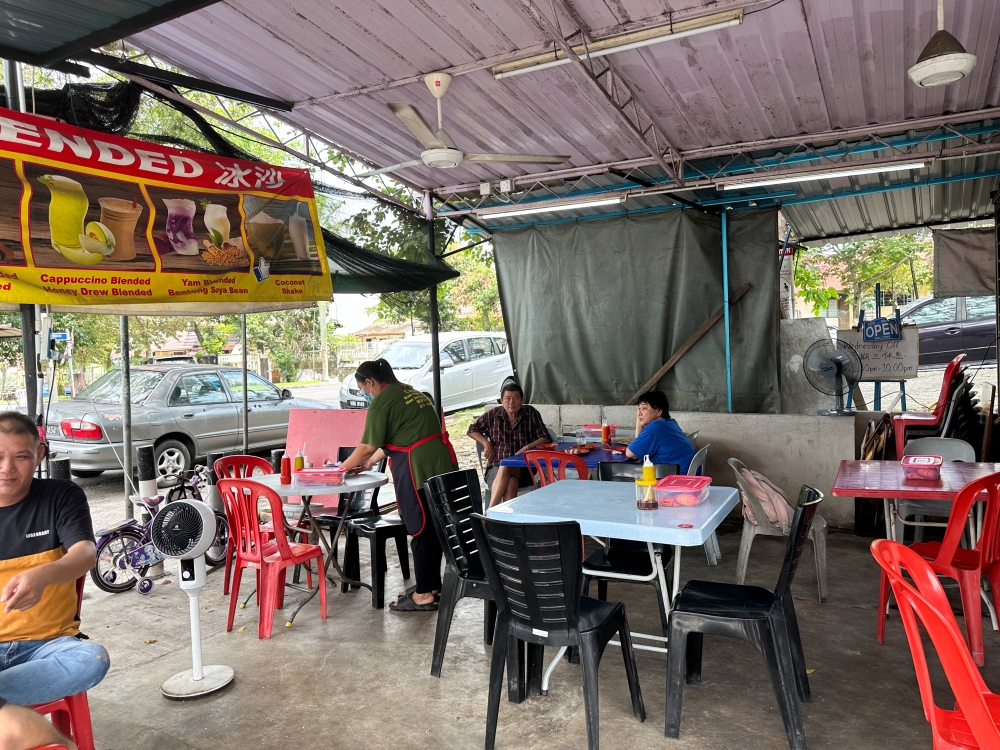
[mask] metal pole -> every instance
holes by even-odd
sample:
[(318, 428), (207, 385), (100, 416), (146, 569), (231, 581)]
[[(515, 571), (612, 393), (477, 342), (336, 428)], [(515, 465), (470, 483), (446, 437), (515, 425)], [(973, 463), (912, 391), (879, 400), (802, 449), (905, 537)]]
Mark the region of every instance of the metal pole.
[(318, 303), (318, 308), (320, 329), (322, 368), (322, 376), (324, 381), (329, 380), (329, 364), (328, 360), (329, 356), (328, 331), (328, 315), (329, 303), (322, 301)]
[(731, 340), (728, 265), (727, 211), (723, 211), (721, 215), (722, 249), (722, 269), (723, 279), (725, 342), (727, 409), (729, 413), (733, 413), (731, 366)]
[(20, 309), (22, 336), (25, 391), (26, 395), (26, 415), (33, 419), (37, 416), (38, 364), (36, 348), (34, 305), (29, 304), (21, 304)]
[(129, 497), (136, 492), (132, 480), (132, 443), (130, 362), (129, 318), (123, 315), (120, 319), (120, 336), (122, 363), (122, 387), (123, 459), (126, 518), (134, 518), (134, 507)]
[(248, 377), (247, 373), (248, 363), (247, 340), (247, 317), (245, 313), (241, 315), (241, 335), (242, 357), (242, 403), (243, 425), (243, 455), (249, 454), (249, 425), (248, 402)]
[[(440, 361), (439, 342), (439, 319), (437, 297), (437, 284), (429, 288), (430, 299), (431, 337), (433, 384), (433, 394), (435, 406), (442, 413)], [(428, 264), (434, 264), (437, 260), (435, 250), (434, 221), (433, 209), (430, 191), (424, 191), (424, 209), (428, 232), (427, 246)]]
[(18, 73), (19, 63), (8, 59), (3, 60), (4, 70), (4, 82), (7, 100), (7, 108), (16, 111), (23, 111), (23, 91), (18, 85), (18, 81), (19, 77)]
[[(995, 310), (996, 316), (995, 338), (993, 343), (994, 349), (994, 355), (997, 360), (997, 383), (1000, 384), (1000, 356), (997, 356), (997, 352), (1000, 352), (1000, 191), (996, 191), (991, 197), (994, 201), (995, 231), (996, 263), (996, 278), (995, 293), (998, 306)], [(984, 456), (983, 461), (989, 460)]]
[[(874, 390), (873, 407), (875, 411), (881, 411), (881, 381), (877, 380), (874, 383)], [(879, 282), (875, 283), (875, 320), (881, 318), (881, 286)]]

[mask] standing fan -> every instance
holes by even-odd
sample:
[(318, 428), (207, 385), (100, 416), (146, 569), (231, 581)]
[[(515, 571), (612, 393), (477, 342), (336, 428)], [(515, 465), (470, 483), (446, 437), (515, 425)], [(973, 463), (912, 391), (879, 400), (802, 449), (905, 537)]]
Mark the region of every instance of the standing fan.
[(162, 684), (161, 691), (166, 698), (178, 700), (198, 698), (215, 692), (229, 685), (234, 678), (234, 670), (226, 665), (202, 665), (199, 601), (200, 593), (207, 583), (207, 572), (205, 553), (215, 542), (216, 524), (214, 511), (205, 503), (193, 500), (182, 500), (165, 505), (152, 520), (151, 540), (156, 549), (167, 558), (178, 559), (179, 586), (189, 597), (192, 644), (192, 669), (174, 675)]
[(861, 378), (863, 370), (861, 361), (855, 349), (844, 341), (839, 340), (835, 342), (828, 339), (821, 339), (809, 346), (803, 358), (803, 367), (808, 382), (821, 393), (836, 396), (836, 404), (834, 410), (819, 410), (819, 416), (839, 416), (853, 414), (855, 410), (845, 408), (844, 396), (851, 392)]

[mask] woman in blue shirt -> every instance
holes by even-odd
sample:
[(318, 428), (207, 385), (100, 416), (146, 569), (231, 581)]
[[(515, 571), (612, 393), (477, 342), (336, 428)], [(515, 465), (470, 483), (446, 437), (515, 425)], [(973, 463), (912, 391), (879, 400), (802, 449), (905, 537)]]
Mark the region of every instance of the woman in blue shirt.
[(639, 397), (637, 415), (636, 436), (627, 447), (625, 454), (631, 458), (642, 460), (646, 454), (654, 464), (676, 464), (680, 473), (685, 475), (694, 456), (694, 447), (675, 420), (670, 417), (668, 399), (662, 391), (648, 391)]

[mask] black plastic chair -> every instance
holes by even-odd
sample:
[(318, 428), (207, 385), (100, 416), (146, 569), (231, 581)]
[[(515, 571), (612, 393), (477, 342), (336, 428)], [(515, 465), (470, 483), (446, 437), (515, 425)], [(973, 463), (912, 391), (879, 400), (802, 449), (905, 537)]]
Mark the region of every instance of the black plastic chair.
[[(653, 576), (653, 569), (646, 543), (612, 538), (608, 541), (608, 545), (591, 553), (584, 562), (583, 594), (588, 595), (591, 581), (596, 579), (598, 586), (598, 599), (603, 601), (607, 599), (608, 580), (624, 583), (651, 585), (656, 591), (663, 635), (667, 638), (668, 632), (667, 611), (660, 586), (656, 576), (644, 581), (619, 578), (621, 574), (637, 578)], [(598, 476), (601, 481), (633, 482), (642, 477), (642, 463), (600, 462), (598, 466)], [(657, 479), (678, 474), (679, 467), (675, 464), (655, 464)], [(665, 568), (672, 561), (673, 549), (667, 546), (657, 545)]]
[(820, 492), (808, 486), (802, 486), (791, 526), (782, 569), (774, 592), (754, 586), (691, 580), (681, 592), (671, 610), (667, 678), (665, 736), (679, 738), (683, 684), (700, 682), (703, 640), (705, 634), (737, 638), (755, 646), (764, 655), (790, 746), (796, 750), (805, 750), (805, 740), (799, 701), (809, 702), (811, 698), (803, 652), (790, 587), (818, 505), (824, 497)]
[(541, 646), (569, 647), (579, 651), (584, 681), (584, 699), (589, 749), (596, 750), (599, 746), (598, 670), (601, 657), (608, 643), (617, 633), (621, 646), (634, 714), (644, 721), (645, 713), (624, 604), (604, 602), (579, 595), (582, 574), (580, 525), (575, 522), (527, 524), (500, 521), (477, 514), (472, 517), (474, 534), (497, 605), (497, 636), (494, 641), (491, 664), (485, 748), (494, 749), (505, 664), (511, 646), (518, 650), (522, 641), (535, 646), (537, 665), (542, 661)]
[(432, 477), (424, 483), (425, 498), (445, 557), (445, 569), (438, 612), (431, 671), (432, 676), (440, 677), (444, 655), (457, 602), (466, 596), (484, 599), (484, 641), (488, 645), (493, 643), (496, 620), (496, 607), (491, 589), (481, 562), (471, 523), (472, 513), (482, 513), (483, 505), (478, 474), (473, 470), (462, 470)]
[[(336, 512), (314, 515), (318, 526), (329, 528), (332, 544), (342, 518), (346, 513), (344, 562), (343, 569), (345, 576), (359, 581), (360, 570), (359, 538), (363, 537), (369, 540), (371, 569), (372, 607), (377, 609), (384, 608), (385, 590), (385, 575), (387, 571), (386, 544), (392, 538), (395, 542), (403, 579), (411, 577), (406, 541), (407, 535), (405, 526), (398, 516), (381, 515), (377, 501), (380, 488), (374, 488), (369, 499), (364, 492), (346, 493), (341, 495)], [(353, 451), (353, 447), (341, 447), (338, 451), (338, 461), (344, 461)], [(341, 582), (341, 590), (344, 594), (351, 589), (350, 584)], [(384, 459), (375, 469), (384, 472), (386, 463)], [(335, 557), (338, 551), (334, 545), (332, 553)]]

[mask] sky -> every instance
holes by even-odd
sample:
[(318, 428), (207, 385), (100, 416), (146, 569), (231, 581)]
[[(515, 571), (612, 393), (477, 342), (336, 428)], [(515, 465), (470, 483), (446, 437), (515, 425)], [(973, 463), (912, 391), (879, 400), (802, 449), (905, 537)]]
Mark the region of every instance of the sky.
[(376, 316), (365, 311), (378, 304), (378, 295), (342, 294), (335, 294), (330, 309), (330, 317), (340, 323), (343, 327), (338, 333), (352, 333), (368, 326), (376, 320)]

